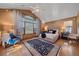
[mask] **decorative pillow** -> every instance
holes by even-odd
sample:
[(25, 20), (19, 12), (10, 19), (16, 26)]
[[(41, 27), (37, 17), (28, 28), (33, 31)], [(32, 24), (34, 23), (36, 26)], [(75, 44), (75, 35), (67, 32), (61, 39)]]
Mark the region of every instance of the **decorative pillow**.
[(52, 34), (55, 34), (56, 32), (56, 30), (54, 30), (53, 29)]
[(42, 34), (41, 32), (41, 37), (44, 38), (46, 38), (46, 34), (43, 32)]

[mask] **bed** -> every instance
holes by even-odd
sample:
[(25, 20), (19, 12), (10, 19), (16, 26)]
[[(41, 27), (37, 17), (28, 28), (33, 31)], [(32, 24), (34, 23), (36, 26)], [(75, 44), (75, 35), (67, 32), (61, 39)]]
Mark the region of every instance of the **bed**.
[[(44, 39), (53, 43), (58, 39), (59, 35), (57, 28), (56, 30), (55, 28), (54, 32), (52, 32), (53, 30), (50, 31), (45, 33), (46, 34), (46, 38), (44, 38)], [(39, 37), (41, 38), (41, 34)]]

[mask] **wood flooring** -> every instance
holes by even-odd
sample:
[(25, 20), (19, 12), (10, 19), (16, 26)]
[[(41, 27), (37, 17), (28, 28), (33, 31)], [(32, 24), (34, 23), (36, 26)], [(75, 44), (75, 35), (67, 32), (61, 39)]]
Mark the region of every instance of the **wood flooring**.
[[(57, 55), (58, 56), (79, 56), (79, 41), (77, 40), (67, 40), (63, 39), (59, 39), (53, 44), (55, 44), (61, 47)], [(26, 46), (22, 43), (18, 44), (14, 47), (2, 48), (4, 47), (0, 46), (0, 56), (32, 56), (32, 55), (27, 48), (28, 47), (24, 47)]]

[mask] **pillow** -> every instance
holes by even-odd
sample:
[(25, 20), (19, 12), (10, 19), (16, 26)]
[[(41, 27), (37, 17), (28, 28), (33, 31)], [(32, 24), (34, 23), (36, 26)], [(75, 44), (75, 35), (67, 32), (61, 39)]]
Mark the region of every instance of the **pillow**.
[(56, 30), (54, 30), (53, 29), (52, 34), (55, 34), (56, 32)]
[(49, 31), (49, 33), (52, 33), (52, 31)]
[(43, 32), (42, 34), (41, 32), (41, 37), (44, 38), (46, 38), (46, 34)]
[(12, 33), (10, 33), (10, 35), (11, 39), (13, 39), (17, 37)]

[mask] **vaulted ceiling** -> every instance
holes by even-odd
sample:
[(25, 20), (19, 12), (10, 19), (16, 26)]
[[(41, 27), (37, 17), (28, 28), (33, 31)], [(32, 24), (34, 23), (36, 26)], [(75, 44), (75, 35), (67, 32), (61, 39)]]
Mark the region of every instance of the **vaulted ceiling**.
[(79, 4), (77, 3), (18, 3), (20, 4), (14, 3), (5, 4), (7, 3), (3, 4), (0, 4), (0, 8), (3, 9), (26, 9), (24, 10), (28, 9), (32, 10), (32, 12), (36, 14), (42, 21), (43, 22), (53, 21), (56, 20), (65, 18), (75, 16), (78, 14), (79, 10)]

